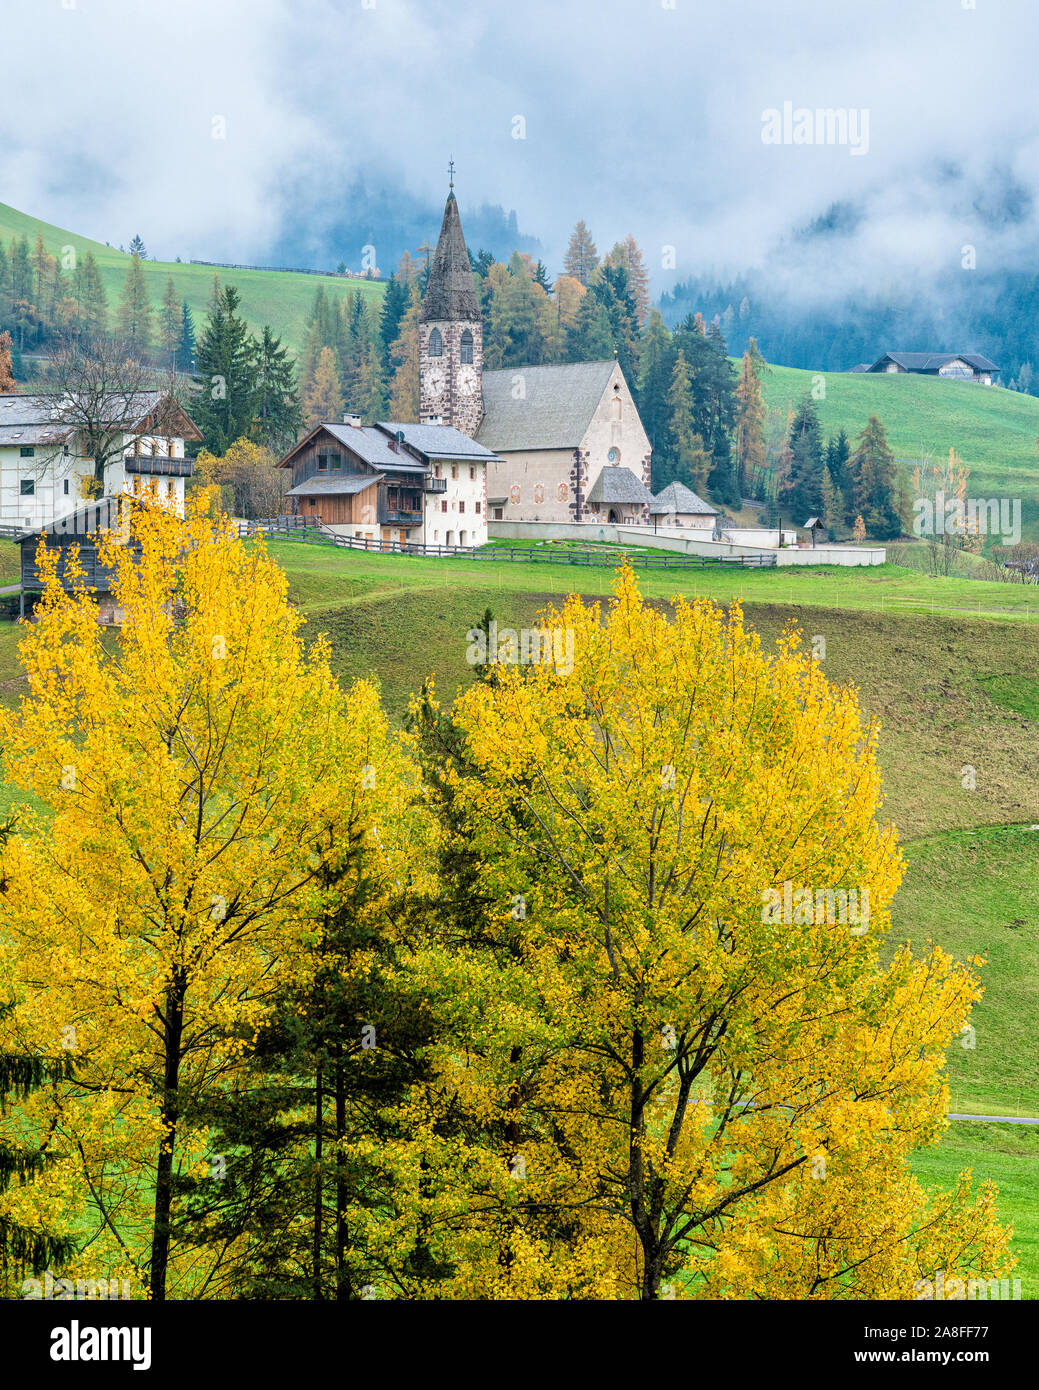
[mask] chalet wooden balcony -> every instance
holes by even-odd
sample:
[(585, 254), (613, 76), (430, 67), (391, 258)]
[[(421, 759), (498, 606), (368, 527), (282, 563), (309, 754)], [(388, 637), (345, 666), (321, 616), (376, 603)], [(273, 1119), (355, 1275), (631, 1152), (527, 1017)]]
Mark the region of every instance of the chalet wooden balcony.
[(413, 510), (393, 510), (385, 508), (379, 508), (379, 524), (409, 526), (421, 525), (423, 519), (421, 511)]
[(431, 476), (424, 479), (424, 491), (428, 493), (437, 494), (446, 493), (447, 489), (447, 478), (436, 478)]
[(193, 462), (190, 458), (159, 455), (143, 455), (129, 454), (124, 456), (124, 466), (127, 474), (173, 477), (191, 477), (193, 469)]

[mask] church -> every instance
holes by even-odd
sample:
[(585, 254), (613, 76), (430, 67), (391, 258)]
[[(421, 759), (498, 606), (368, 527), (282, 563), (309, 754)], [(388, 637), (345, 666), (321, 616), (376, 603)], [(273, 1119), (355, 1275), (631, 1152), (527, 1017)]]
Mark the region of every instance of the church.
[(649, 520), (651, 448), (626, 379), (616, 360), (483, 371), (481, 311), (452, 182), (420, 315), (419, 349), (420, 423), (453, 426), (488, 451), (485, 510), (489, 521), (560, 522), (645, 522)]

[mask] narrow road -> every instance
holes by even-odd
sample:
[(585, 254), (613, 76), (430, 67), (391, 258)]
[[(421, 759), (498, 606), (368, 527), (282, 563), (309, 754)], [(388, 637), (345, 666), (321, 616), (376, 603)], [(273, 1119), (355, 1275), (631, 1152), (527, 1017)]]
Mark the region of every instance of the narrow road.
[(954, 1120), (1031, 1125), (1039, 1125), (1039, 1118), (972, 1114), (961, 1114), (949, 1112), (948, 1118)]

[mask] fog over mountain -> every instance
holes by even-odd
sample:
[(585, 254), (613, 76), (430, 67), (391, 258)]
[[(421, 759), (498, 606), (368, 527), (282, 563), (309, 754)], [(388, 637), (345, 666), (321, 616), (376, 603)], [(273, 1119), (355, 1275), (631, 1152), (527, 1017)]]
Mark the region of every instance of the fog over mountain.
[[(133, 0), (77, 0), (31, 5), (1, 0), (8, 71), (26, 75), (0, 111), (0, 200), (115, 245), (140, 232), (153, 255), (319, 265), (359, 264), (363, 244), (373, 244), (382, 270), (436, 233), (452, 157), (469, 242), (503, 254), (522, 244), (558, 270), (570, 227), (583, 216), (603, 250), (630, 231), (645, 249), (655, 294), (696, 276), (727, 280), (755, 270), (771, 296), (805, 306), (837, 303), (850, 294), (924, 300), (944, 277), (960, 275), (968, 245), (979, 274), (1030, 271), (1037, 239), (1039, 120), (1032, 93), (1039, 6), (1023, 0), (874, 0), (862, 6), (823, 0), (523, 0), (189, 0), (143, 5)], [(766, 111), (780, 111), (825, 109), (858, 122), (861, 144), (765, 143)]]

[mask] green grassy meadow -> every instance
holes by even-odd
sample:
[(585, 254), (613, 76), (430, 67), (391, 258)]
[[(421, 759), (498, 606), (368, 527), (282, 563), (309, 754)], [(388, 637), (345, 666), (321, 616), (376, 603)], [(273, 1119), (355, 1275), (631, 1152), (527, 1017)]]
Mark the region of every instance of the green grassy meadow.
[(970, 470), (968, 496), (1021, 498), (1025, 537), (1035, 539), (1039, 528), (1039, 398), (993, 386), (989, 387), (911, 374), (819, 373), (772, 365), (761, 382), (768, 407), (785, 410), (821, 380), (826, 392), (816, 403), (825, 436), (845, 428), (852, 443), (874, 413), (885, 426), (889, 445), (897, 459), (943, 461), (953, 447)]
[[(973, 1016), (973, 1046), (952, 1045), (948, 1072), (953, 1112), (1039, 1116), (1039, 1053), (1032, 1028), (1039, 1001), (1039, 603), (1039, 589), (941, 577), (891, 565), (864, 570), (805, 569), (640, 571), (642, 591), (656, 604), (678, 593), (743, 604), (746, 618), (768, 644), (790, 623), (826, 641), (824, 668), (832, 681), (856, 686), (865, 715), (878, 722), (886, 799), (882, 813), (898, 827), (908, 868), (894, 906), (891, 944), (908, 939), (918, 951), (932, 938), (959, 958), (982, 955), (985, 993)], [(290, 600), (305, 615), (308, 635), (327, 634), (340, 681), (375, 676), (392, 720), (402, 720), (410, 695), (430, 676), (445, 703), (470, 682), (465, 634), (489, 606), (501, 626), (532, 626), (543, 608), (575, 590), (592, 602), (609, 598), (613, 570), (557, 562), (529, 564), (499, 560), (432, 560), (346, 551), (293, 541), (270, 541), (267, 548), (288, 574)], [(939, 1147), (918, 1152), (913, 1167), (924, 1183), (948, 1185), (964, 1167), (998, 1183), (1002, 1218), (1015, 1226), (1024, 1296), (1039, 1297), (1039, 1128), (952, 1121)], [(26, 689), (17, 661), (17, 624), (0, 623), (0, 704), (14, 705)], [(0, 809), (22, 799), (0, 786)], [(974, 769), (973, 786), (965, 785), (964, 768)]]
[[(278, 271), (236, 270), (173, 262), (143, 261), (142, 266), (148, 290), (154, 309), (160, 305), (169, 276), (173, 278), (179, 298), (191, 307), (197, 332), (205, 320), (214, 273), (223, 284), (232, 284), (242, 293), (241, 311), (254, 331), (266, 324), (296, 353), (302, 350), (308, 313), (318, 286), (323, 286), (328, 295), (338, 298), (357, 288), (365, 298), (379, 303), (385, 290), (382, 284), (327, 275), (317, 275)], [(40, 232), (47, 250), (61, 260), (64, 248), (72, 246), (79, 258), (91, 252), (96, 260), (106, 289), (110, 314), (115, 311), (131, 257), (125, 252), (48, 224), (0, 203), (0, 238), (6, 245), (12, 237), (27, 236), (31, 247)]]

